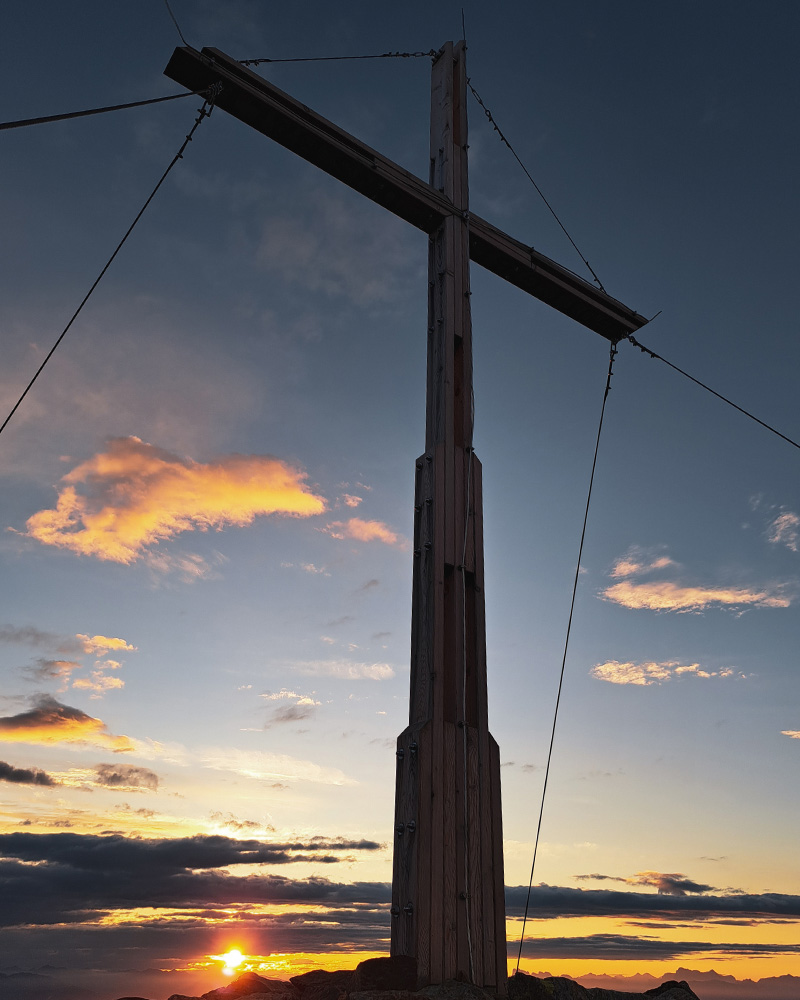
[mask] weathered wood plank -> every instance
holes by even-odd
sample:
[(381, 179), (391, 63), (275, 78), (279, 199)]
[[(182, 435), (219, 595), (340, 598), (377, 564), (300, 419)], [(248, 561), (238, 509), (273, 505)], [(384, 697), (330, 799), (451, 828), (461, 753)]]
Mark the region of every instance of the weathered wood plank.
[(422, 988), (432, 983), (431, 972), (432, 938), (431, 909), (426, 900), (421, 899), (423, 893), (430, 893), (432, 873), (432, 854), (434, 843), (432, 835), (433, 821), (433, 782), (435, 778), (432, 767), (433, 724), (429, 722), (419, 729), (418, 744), (418, 807), (416, 859), (416, 886), (411, 901), (414, 909), (412, 919), (418, 974), (418, 987)]
[(444, 970), (445, 978), (455, 978), (459, 969), (458, 960), (458, 943), (459, 939), (458, 916), (458, 886), (459, 882), (458, 861), (461, 855), (456, 835), (457, 829), (454, 819), (458, 814), (460, 802), (457, 785), (457, 747), (458, 731), (456, 725), (449, 722), (444, 724), (444, 753), (445, 773), (444, 793), (445, 797), (444, 810), (446, 825), (442, 848), (444, 863), (444, 905), (443, 910), (444, 932)]
[[(492, 837), (494, 846), (491, 882), (495, 892), (494, 911), (497, 980), (496, 993), (503, 995), (507, 994), (507, 970), (508, 966), (507, 949), (504, 869), (501, 794), (500, 780), (491, 783), (491, 807), (490, 811), (493, 827)], [(493, 775), (500, 775), (500, 752), (496, 741), (489, 734), (489, 766)]]

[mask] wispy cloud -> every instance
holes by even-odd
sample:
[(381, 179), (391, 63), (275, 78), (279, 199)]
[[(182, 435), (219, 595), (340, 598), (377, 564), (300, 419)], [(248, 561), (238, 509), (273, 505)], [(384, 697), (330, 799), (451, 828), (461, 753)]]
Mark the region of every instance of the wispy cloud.
[(47, 696), (37, 699), (33, 708), (26, 712), (0, 718), (0, 741), (25, 743), (39, 745), (50, 745), (63, 743), (98, 746), (116, 752), (127, 752), (135, 749), (134, 743), (126, 736), (113, 735), (101, 720), (90, 716), (81, 710), (64, 705)]
[(74, 655), (81, 652), (86, 652), (81, 635), (74, 637), (60, 635), (42, 630), (32, 626), (19, 626), (5, 625), (0, 628), (0, 642), (11, 644), (27, 645), (35, 649), (41, 649), (51, 652), (64, 655)]
[(109, 788), (127, 791), (138, 790), (158, 791), (159, 777), (154, 771), (144, 767), (126, 764), (97, 764), (94, 769), (94, 779), (96, 784)]
[(800, 739), (800, 731), (782, 731), (782, 735), (785, 735), (793, 739)]
[(338, 196), (331, 196), (315, 190), (307, 193), (308, 218), (300, 219), (296, 210), (289, 216), (278, 215), (266, 222), (256, 258), (261, 266), (281, 275), (285, 281), (302, 285), (311, 291), (337, 297), (344, 297), (361, 306), (396, 301), (409, 275), (408, 235), (391, 220), (375, 218), (368, 207), (347, 203)]
[(793, 512), (784, 509), (778, 516), (773, 519), (768, 528), (767, 536), (770, 543), (782, 544), (794, 552), (798, 552), (800, 540), (800, 516)]
[(38, 658), (35, 665), (27, 668), (25, 672), (34, 678), (41, 680), (55, 680), (61, 682), (66, 689), (71, 673), (82, 668), (84, 663), (73, 660)]
[(394, 670), (388, 663), (372, 663), (358, 662), (342, 659), (332, 659), (330, 660), (296, 661), (293, 666), (299, 673), (318, 676), (326, 676), (350, 680), (368, 679), (373, 680), (386, 680), (396, 675)]
[(641, 574), (677, 565), (672, 559), (665, 555), (658, 555), (662, 548), (646, 549), (632, 544), (624, 555), (614, 563), (609, 575), (613, 578), (622, 578), (634, 575)]
[(291, 780), (304, 781), (334, 785), (355, 785), (357, 781), (336, 768), (322, 766), (312, 761), (300, 759), (287, 755), (266, 752), (248, 751), (227, 747), (214, 747), (199, 751), (197, 757), (204, 766), (219, 770), (228, 770), (255, 779), (270, 782)]
[(268, 701), (293, 700), (299, 705), (318, 706), (322, 703), (314, 699), (312, 695), (304, 695), (284, 688), (277, 692), (265, 692), (259, 696)]
[(63, 477), (56, 508), (39, 511), (27, 520), (27, 534), (38, 541), (104, 560), (130, 564), (151, 547), (182, 532), (249, 525), (257, 515), (279, 514), (306, 517), (324, 512), (326, 500), (309, 490), (304, 472), (272, 456), (231, 455), (206, 463), (182, 458), (133, 437), (111, 439), (106, 450), (79, 465)]
[(384, 522), (376, 520), (366, 520), (354, 517), (346, 521), (335, 521), (326, 526), (325, 530), (333, 537), (337, 539), (349, 539), (366, 542), (373, 541), (380, 541), (386, 544), (400, 548), (406, 548), (407, 540), (387, 526)]
[(0, 630), (0, 641), (13, 642), (54, 650), (70, 650), (81, 656), (95, 656), (94, 669), (89, 677), (85, 676), (73, 678), (73, 674), (87, 666), (82, 660), (39, 657), (34, 663), (24, 668), (23, 673), (38, 681), (57, 681), (59, 685), (58, 692), (64, 692), (69, 687), (91, 691), (94, 699), (100, 698), (106, 691), (124, 688), (124, 682), (121, 678), (108, 674), (107, 671), (118, 671), (122, 666), (122, 662), (109, 656), (110, 651), (115, 653), (136, 651), (136, 647), (122, 638), (78, 633), (73, 637), (65, 637), (45, 632), (29, 627), (15, 629), (10, 626)]
[(72, 683), (72, 688), (93, 692), (92, 698), (96, 698), (108, 691), (121, 689), (125, 686), (125, 682), (120, 678), (116, 676), (106, 674), (101, 670), (93, 670), (90, 677), (84, 677), (76, 678)]
[(663, 578), (663, 570), (671, 570), (672, 577), (680, 566), (660, 549), (644, 549), (638, 546), (631, 546), (623, 557), (615, 562), (608, 575), (621, 581), (602, 590), (599, 596), (628, 608), (660, 611), (697, 612), (714, 607), (726, 607), (739, 610), (748, 607), (787, 607), (791, 605), (793, 597), (787, 584), (777, 583), (759, 587), (706, 586)]
[(281, 562), (280, 567), (284, 569), (298, 568), (304, 572), (314, 575), (320, 575), (329, 577), (331, 574), (323, 565), (323, 568), (312, 563), (301, 563), (297, 564), (290, 562)]
[(297, 722), (311, 718), (316, 713), (316, 705), (311, 704), (295, 703), (297, 704), (279, 706), (273, 712), (265, 724), (265, 729), (276, 724)]
[(792, 598), (786, 592), (785, 585), (778, 584), (756, 589), (727, 587), (710, 587), (683, 585), (669, 581), (656, 581), (634, 582), (626, 580), (603, 590), (601, 595), (608, 600), (628, 608), (680, 612), (700, 611), (713, 607), (743, 608), (748, 606), (759, 607), (785, 608), (791, 606)]
[(599, 680), (622, 685), (628, 684), (642, 686), (660, 684), (673, 678), (687, 676), (705, 679), (738, 677), (745, 679), (746, 675), (729, 667), (711, 671), (701, 668), (699, 664), (683, 664), (678, 661), (657, 662), (649, 661), (639, 663), (610, 660), (595, 665), (590, 671), (590, 675)]

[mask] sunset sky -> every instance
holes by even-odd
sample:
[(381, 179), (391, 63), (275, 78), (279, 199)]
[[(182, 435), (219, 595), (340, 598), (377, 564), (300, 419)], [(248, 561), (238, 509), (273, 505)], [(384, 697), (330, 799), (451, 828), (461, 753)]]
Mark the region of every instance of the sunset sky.
[[(388, 950), (395, 737), (407, 725), (414, 461), (424, 448), (427, 237), (219, 110), (197, 134), (0, 440), (3, 533), (0, 537), (0, 975), (51, 970), (60, 983), (92, 982), (104, 997), (135, 989), (153, 997), (220, 986), (224, 954), (236, 947), (265, 976), (339, 966)], [(800, 973), (800, 866), (797, 849), (800, 748), (800, 452), (629, 343), (621, 343), (605, 417), (522, 965), (557, 975), (667, 973), (683, 967), (754, 979)], [(470, 79), (611, 295), (654, 320), (640, 341), (800, 442), (797, 282), (800, 6), (790, 0), (762, 4), (566, 0), (558, 5), (464, 0)], [(501, 748), (509, 952), (516, 957), (590, 467), (608, 360), (608, 342), (474, 265), (475, 449), (483, 464), (490, 727)], [(202, 102), (192, 98), (0, 134), (2, 219), (0, 417), (4, 418), (180, 146)], [(162, 0), (133, 3), (28, 1), (4, 19), (5, 121), (179, 93), (162, 72), (180, 38)], [(461, 36), (461, 4), (170, 0), (186, 41), (245, 59), (426, 51)], [(419, 58), (261, 65), (265, 77), (416, 174), (427, 178), (430, 60)], [(476, 214), (588, 278), (585, 266), (476, 103), (470, 100), (470, 203)]]

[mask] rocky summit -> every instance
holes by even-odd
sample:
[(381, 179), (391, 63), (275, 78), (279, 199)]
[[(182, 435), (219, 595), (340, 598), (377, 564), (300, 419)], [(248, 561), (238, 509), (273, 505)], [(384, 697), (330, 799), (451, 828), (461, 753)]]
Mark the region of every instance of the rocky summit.
[[(174, 993), (168, 1000), (324, 1000), (496, 1000), (493, 994), (471, 984), (453, 981), (416, 991), (416, 966), (413, 959), (399, 957), (366, 959), (353, 970), (330, 971), (316, 970), (284, 980), (270, 979), (249, 971), (227, 985), (195, 997)], [(685, 981), (669, 981), (643, 993), (635, 993), (597, 988), (586, 988), (571, 979), (562, 977), (540, 978), (518, 972), (508, 980), (509, 1000), (636, 1000), (700, 1000)]]

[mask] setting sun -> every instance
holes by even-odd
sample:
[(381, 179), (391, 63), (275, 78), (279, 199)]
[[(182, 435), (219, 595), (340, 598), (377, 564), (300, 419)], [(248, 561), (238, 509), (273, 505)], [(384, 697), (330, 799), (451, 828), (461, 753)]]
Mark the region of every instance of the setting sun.
[(224, 963), (223, 973), (227, 975), (232, 975), (244, 960), (244, 956), (238, 949), (233, 949), (221, 956), (221, 959)]

